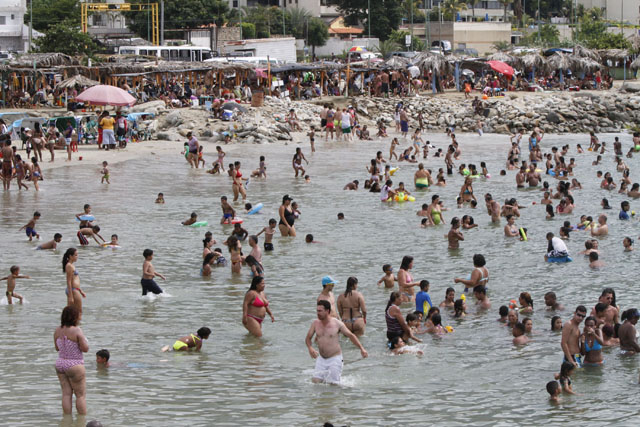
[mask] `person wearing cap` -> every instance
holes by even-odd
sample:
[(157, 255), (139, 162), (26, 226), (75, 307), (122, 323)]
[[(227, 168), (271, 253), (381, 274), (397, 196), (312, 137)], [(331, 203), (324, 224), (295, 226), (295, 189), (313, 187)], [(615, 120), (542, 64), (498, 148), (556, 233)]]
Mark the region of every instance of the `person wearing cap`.
[(335, 297), (332, 291), (334, 287), (338, 282), (334, 280), (331, 276), (326, 276), (322, 278), (322, 283), (323, 289), (317, 299), (317, 302), (320, 303), (320, 301), (325, 300), (329, 302), (331, 310), (331, 316), (339, 319), (338, 312), (336, 308), (336, 304)]
[(618, 334), (620, 341), (620, 349), (626, 354), (631, 354), (640, 353), (640, 346), (637, 341), (636, 329), (635, 327), (640, 317), (640, 310), (633, 308), (622, 314), (624, 318), (626, 313), (626, 318), (618, 330)]
[[(317, 304), (317, 319), (314, 320), (306, 336), (305, 340), (310, 356), (316, 360), (315, 368), (312, 378), (312, 383), (317, 383), (340, 384), (343, 365), (343, 361), (339, 338), (339, 333), (341, 333), (351, 340), (354, 345), (359, 348), (363, 359), (369, 355), (358, 339), (341, 321), (331, 316), (332, 312), (331, 304), (326, 300), (319, 300)], [(315, 350), (312, 345), (312, 340), (315, 334), (318, 350)]]

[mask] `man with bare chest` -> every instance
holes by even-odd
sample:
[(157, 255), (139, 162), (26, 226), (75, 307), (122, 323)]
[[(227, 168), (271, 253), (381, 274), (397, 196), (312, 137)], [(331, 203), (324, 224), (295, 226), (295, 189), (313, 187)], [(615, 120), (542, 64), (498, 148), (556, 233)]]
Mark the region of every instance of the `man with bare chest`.
[[(339, 339), (339, 333), (341, 333), (350, 339), (352, 343), (360, 349), (362, 357), (365, 358), (369, 355), (356, 336), (339, 320), (331, 316), (331, 304), (326, 300), (318, 300), (317, 305), (317, 319), (313, 321), (305, 340), (310, 356), (316, 360), (315, 370), (312, 379), (313, 383), (319, 383), (340, 384), (343, 362), (341, 349)], [(317, 351), (312, 347), (312, 337), (316, 335)]]

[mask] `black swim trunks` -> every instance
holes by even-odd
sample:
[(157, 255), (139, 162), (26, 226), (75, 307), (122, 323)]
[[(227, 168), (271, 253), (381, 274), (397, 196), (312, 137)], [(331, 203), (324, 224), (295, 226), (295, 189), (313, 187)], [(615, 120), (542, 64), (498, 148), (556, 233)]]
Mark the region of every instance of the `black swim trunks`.
[(274, 244), (265, 242), (264, 245), (264, 250), (267, 251), (273, 251), (274, 249), (273, 245)]
[(156, 294), (160, 294), (164, 292), (162, 290), (153, 279), (143, 279), (145, 278), (141, 279), (142, 293), (143, 296), (150, 292)]

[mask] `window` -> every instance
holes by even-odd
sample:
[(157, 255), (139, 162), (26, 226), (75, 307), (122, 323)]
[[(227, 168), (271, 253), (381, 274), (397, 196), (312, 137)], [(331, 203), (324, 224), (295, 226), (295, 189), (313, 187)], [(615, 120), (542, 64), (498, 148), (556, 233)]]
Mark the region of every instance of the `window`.
[(236, 0), (233, 1), (233, 6), (234, 8), (238, 8), (238, 1)]
[(190, 50), (185, 49), (183, 50), (179, 50), (178, 52), (181, 59), (191, 59)]
[(149, 53), (148, 52), (146, 49), (140, 49), (139, 54), (145, 56)]
[(161, 57), (165, 59), (168, 59), (169, 57), (169, 51), (165, 49), (161, 50)]
[(11, 16), (11, 20), (15, 20), (15, 16), (13, 13)]
[(6, 16), (0, 16), (0, 25), (5, 25), (6, 23)]
[(171, 59), (174, 59), (178, 58), (179, 54), (178, 50), (176, 49), (172, 49), (168, 52), (170, 52), (170, 55)]
[(149, 50), (148, 53), (149, 56), (157, 56), (157, 50)]

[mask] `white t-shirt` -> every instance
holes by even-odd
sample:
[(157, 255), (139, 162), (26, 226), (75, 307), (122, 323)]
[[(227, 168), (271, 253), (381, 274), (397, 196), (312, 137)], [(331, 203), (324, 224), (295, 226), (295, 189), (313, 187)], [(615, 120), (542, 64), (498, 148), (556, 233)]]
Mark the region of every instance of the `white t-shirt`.
[(349, 113), (347, 112), (343, 112), (341, 115), (341, 126), (343, 129), (346, 128), (350, 127), (351, 121), (351, 117)]
[(567, 246), (563, 240), (557, 237), (553, 237), (551, 241), (554, 250), (558, 252), (568, 252)]

